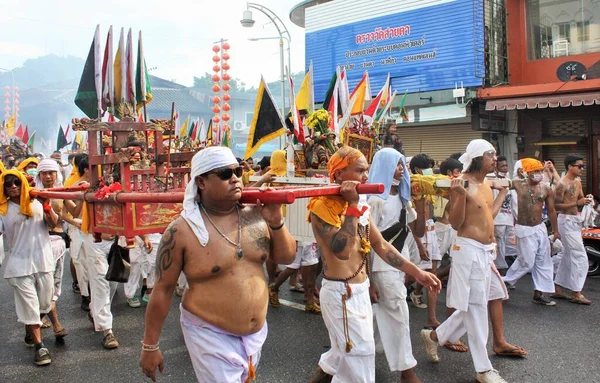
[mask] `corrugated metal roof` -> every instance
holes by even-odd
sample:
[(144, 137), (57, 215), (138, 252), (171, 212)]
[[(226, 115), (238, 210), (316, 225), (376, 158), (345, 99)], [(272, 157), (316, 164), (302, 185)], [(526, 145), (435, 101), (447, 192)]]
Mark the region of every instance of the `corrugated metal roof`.
[(535, 97), (514, 98), (493, 100), (487, 101), (486, 106), (486, 111), (501, 110), (514, 110), (556, 108), (560, 107), (600, 105), (600, 92), (593, 92), (591, 93), (585, 93), (558, 95), (550, 96), (546, 95)]

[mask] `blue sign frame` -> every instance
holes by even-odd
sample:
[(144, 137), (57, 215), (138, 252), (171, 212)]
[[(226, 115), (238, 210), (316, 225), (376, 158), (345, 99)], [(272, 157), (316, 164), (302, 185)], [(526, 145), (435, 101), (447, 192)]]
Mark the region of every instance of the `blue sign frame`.
[[(381, 88), (389, 72), (391, 76), (392, 88), (401, 94), (407, 91), (411, 93), (455, 88), (456, 83), (469, 87), (482, 86), (485, 73), (483, 8), (473, 0), (455, 0), (444, 3), (397, 13), (392, 8), (389, 15), (307, 33), (305, 37), (305, 49), (306, 67), (313, 61), (315, 101), (322, 102), (330, 81), (338, 65), (346, 68), (351, 91), (358, 82), (366, 69), (369, 73), (371, 90), (375, 95)], [(364, 2), (364, 7), (369, 7), (369, 2)]]

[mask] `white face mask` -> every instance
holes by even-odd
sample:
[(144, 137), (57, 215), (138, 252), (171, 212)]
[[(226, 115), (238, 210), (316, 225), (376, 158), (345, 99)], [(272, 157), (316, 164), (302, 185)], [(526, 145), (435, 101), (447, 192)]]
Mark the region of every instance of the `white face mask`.
[(399, 186), (401, 181), (396, 179), (392, 179), (392, 186)]
[(429, 168), (427, 169), (422, 169), (421, 172), (422, 170), (422, 175), (433, 175), (434, 173), (433, 174), (433, 169)]
[(543, 179), (543, 175), (541, 174), (534, 174), (532, 177), (533, 181), (538, 183), (542, 181)]

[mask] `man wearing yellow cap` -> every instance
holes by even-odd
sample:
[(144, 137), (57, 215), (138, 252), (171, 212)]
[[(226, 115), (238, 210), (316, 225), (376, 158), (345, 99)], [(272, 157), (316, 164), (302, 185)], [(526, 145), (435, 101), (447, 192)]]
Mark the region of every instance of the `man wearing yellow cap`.
[(42, 316), (50, 312), (54, 288), (53, 274), (55, 265), (48, 229), (57, 226), (58, 217), (47, 200), (31, 200), (29, 193), (30, 189), (26, 177), (18, 170), (6, 170), (0, 176), (0, 231), (3, 235), (6, 258), (4, 265), (4, 277), (13, 288), (16, 312), (19, 322), (25, 324), (27, 334), (25, 338), (26, 347), (35, 347), (35, 364), (40, 366), (52, 363), (50, 353), (43, 343), (40, 330)]
[(549, 306), (554, 306), (555, 302), (549, 299), (545, 294), (553, 294), (555, 290), (553, 280), (553, 264), (551, 259), (550, 246), (547, 229), (542, 220), (542, 212), (545, 203), (555, 234), (555, 238), (560, 238), (558, 231), (556, 211), (554, 205), (555, 193), (547, 182), (542, 182), (544, 167), (542, 163), (536, 159), (530, 158), (521, 159), (523, 170), (528, 176), (523, 180), (517, 178), (513, 182), (513, 186), (517, 194), (518, 202), (518, 215), (515, 230), (517, 249), (517, 259), (511, 266), (503, 280), (512, 287), (523, 276), (531, 271), (534, 287), (533, 303)]
[(370, 217), (366, 196), (360, 197), (356, 189), (357, 185), (367, 182), (369, 165), (363, 154), (355, 148), (341, 147), (330, 159), (327, 165), (331, 182), (341, 184), (341, 196), (313, 197), (308, 204), (309, 218), (323, 261), (323, 282), (320, 294), (322, 315), (330, 337), (331, 349), (321, 356), (318, 368), (311, 378), (310, 382), (318, 382), (328, 379), (327, 375), (333, 376), (334, 382), (375, 382), (375, 350), (373, 326), (373, 316), (369, 292), (369, 260), (371, 249), (389, 265), (412, 276), (420, 283), (439, 292), (442, 283), (432, 274), (423, 271), (401, 255), (399, 251), (385, 240)]

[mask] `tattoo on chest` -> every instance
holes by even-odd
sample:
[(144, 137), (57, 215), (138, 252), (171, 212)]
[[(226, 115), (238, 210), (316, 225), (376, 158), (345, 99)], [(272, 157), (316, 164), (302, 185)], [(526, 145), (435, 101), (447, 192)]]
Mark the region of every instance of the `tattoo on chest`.
[(175, 247), (176, 243), (174, 238), (174, 234), (176, 233), (177, 229), (171, 225), (166, 230), (162, 238), (157, 251), (156, 274), (157, 279), (160, 281), (163, 279), (163, 273), (169, 269), (172, 264), (173, 259), (173, 255), (172, 253)]
[(575, 196), (576, 194), (576, 188), (574, 183), (570, 183), (567, 190), (570, 196)]
[(265, 236), (262, 236), (257, 239), (256, 239), (254, 243), (256, 247), (259, 251), (265, 252), (269, 252), (270, 248), (270, 242), (271, 242), (269, 238)]

